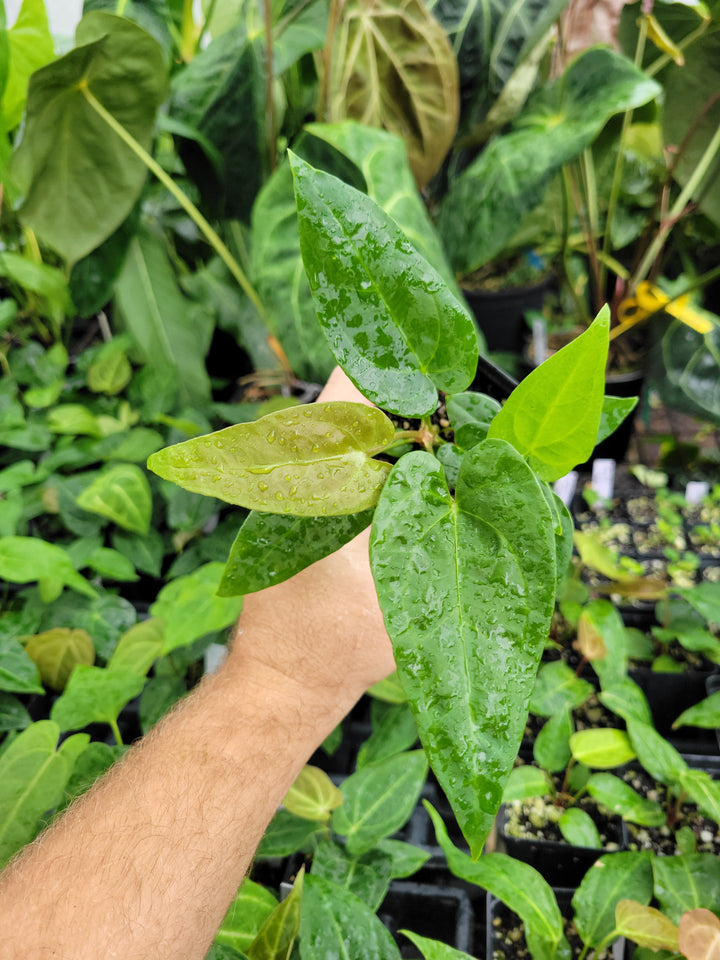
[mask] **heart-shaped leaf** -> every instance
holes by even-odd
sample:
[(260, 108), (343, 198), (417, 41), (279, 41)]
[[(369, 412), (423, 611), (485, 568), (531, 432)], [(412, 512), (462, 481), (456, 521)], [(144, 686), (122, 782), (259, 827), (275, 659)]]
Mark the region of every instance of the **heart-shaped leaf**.
[(112, 467), (97, 476), (95, 480), (78, 495), (76, 503), (83, 509), (106, 517), (124, 529), (141, 534), (148, 533), (152, 508), (152, 496), (147, 478), (141, 469), (136, 465), (123, 463)]
[(579, 677), (564, 661), (560, 660), (541, 665), (530, 703), (530, 712), (540, 716), (551, 717), (562, 709), (574, 709), (580, 706), (590, 697), (594, 689), (589, 682)]
[(59, 546), (42, 540), (36, 537), (10, 536), (0, 539), (0, 577), (12, 583), (21, 583), (55, 581), (60, 585), (54, 596), (58, 597), (64, 583), (74, 590), (94, 599), (98, 595), (93, 587), (75, 570), (68, 554)]
[(105, 722), (115, 729), (118, 716), (129, 701), (140, 694), (145, 683), (145, 676), (134, 671), (109, 670), (81, 664), (75, 667), (62, 694), (54, 704), (51, 711), (51, 719), (64, 731), (82, 728), (92, 723)]
[(283, 806), (292, 813), (310, 820), (325, 822), (329, 819), (332, 811), (343, 803), (343, 794), (332, 782), (327, 773), (317, 767), (306, 765), (300, 772), (292, 786), (283, 799)]
[(38, 667), (43, 683), (56, 690), (63, 690), (70, 676), (77, 664), (94, 665), (95, 649), (90, 635), (84, 629), (72, 629), (59, 627), (31, 636), (25, 645), (26, 652)]
[(0, 637), (0, 690), (18, 693), (44, 693), (37, 667), (18, 640), (11, 636)]
[(720, 919), (707, 909), (701, 908), (685, 913), (680, 920), (678, 942), (679, 950), (687, 960), (717, 960), (720, 955)]
[(586, 946), (595, 948), (615, 930), (615, 909), (618, 902), (630, 891), (638, 902), (648, 904), (652, 896), (653, 889), (651, 855), (648, 851), (637, 852), (631, 851), (603, 855), (586, 873), (572, 900), (577, 930)]
[(720, 908), (720, 862), (715, 855), (708, 853), (685, 853), (680, 856), (653, 857), (654, 892), (661, 909), (673, 921), (677, 923), (684, 913), (699, 908), (705, 908), (717, 912)]

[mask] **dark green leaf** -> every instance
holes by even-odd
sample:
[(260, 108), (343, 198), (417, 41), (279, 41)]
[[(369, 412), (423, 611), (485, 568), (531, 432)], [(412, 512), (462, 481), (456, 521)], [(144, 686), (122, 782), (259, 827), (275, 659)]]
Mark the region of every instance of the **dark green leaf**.
[(472, 960), (469, 954), (465, 953), (439, 941), (429, 939), (407, 930), (402, 930), (401, 933), (409, 939), (421, 952), (425, 960)]
[(599, 599), (590, 601), (584, 608), (581, 618), (588, 624), (590, 628), (598, 633), (607, 652), (605, 658), (593, 660), (592, 665), (600, 680), (604, 690), (618, 685), (622, 685), (627, 678), (627, 666), (628, 652), (626, 631), (621, 617), (615, 605), (608, 600)]
[(551, 772), (560, 772), (564, 770), (570, 761), (572, 755), (569, 742), (574, 730), (572, 717), (568, 709), (561, 709), (547, 720), (537, 735), (533, 744), (533, 758), (542, 768)]
[(717, 823), (720, 823), (720, 784), (716, 781), (705, 770), (689, 769), (683, 769), (679, 774), (679, 785), (696, 804), (701, 811)]
[(661, 827), (666, 821), (665, 811), (660, 803), (643, 798), (628, 784), (618, 777), (608, 773), (595, 773), (587, 780), (587, 789), (589, 794), (610, 810), (629, 822), (650, 827)]
[(92, 600), (80, 600), (74, 596), (68, 595), (60, 598), (46, 610), (41, 625), (43, 631), (55, 627), (69, 627), (86, 630), (91, 637), (98, 656), (104, 660), (108, 660), (121, 634), (132, 626), (137, 621), (137, 611), (129, 601), (121, 597), (109, 594), (104, 594)]
[(591, 947), (597, 947), (615, 928), (615, 907), (620, 900), (632, 894), (633, 899), (645, 905), (649, 904), (653, 891), (651, 856), (648, 851), (638, 852), (633, 851), (604, 855), (588, 870), (573, 897), (572, 903), (575, 915), (575, 924), (584, 943)]
[(75, 762), (71, 775), (65, 787), (63, 800), (60, 809), (64, 809), (75, 799), (87, 791), (99, 777), (103, 775), (122, 754), (125, 749), (117, 745), (113, 747), (101, 742), (93, 741), (86, 746)]
[(627, 721), (633, 719), (648, 724), (652, 724), (652, 714), (646, 698), (639, 686), (628, 677), (603, 689), (599, 696), (601, 703), (614, 713)]
[(128, 251), (129, 245), (137, 230), (141, 211), (141, 202), (138, 201), (128, 216), (113, 233), (95, 249), (74, 264), (69, 277), (69, 289), (78, 315), (83, 318), (92, 317), (105, 307), (111, 299)]
[(22, 693), (44, 693), (40, 680), (38, 669), (17, 639), (7, 636), (0, 636), (0, 690), (9, 692)]
[(21, 702), (15, 697), (8, 693), (0, 692), (0, 733), (5, 733), (11, 731), (17, 731), (27, 728), (32, 722), (32, 718)]
[(575, 846), (601, 849), (603, 844), (596, 824), (587, 812), (577, 807), (573, 807), (564, 811), (558, 823), (561, 834), (566, 842)]
[(75, 667), (71, 675), (63, 693), (54, 704), (51, 711), (51, 719), (57, 723), (62, 731), (79, 729), (92, 723), (104, 722), (114, 726), (121, 711), (128, 702), (140, 694), (145, 683), (145, 677), (134, 671), (109, 670), (81, 664)]
[(562, 709), (572, 710), (582, 705), (593, 693), (592, 685), (578, 676), (564, 661), (560, 660), (541, 665), (530, 702), (530, 712), (540, 716), (551, 717)]
[(398, 704), (387, 703), (374, 699), (371, 704), (372, 735), (361, 745), (356, 762), (358, 770), (367, 764), (380, 761), (414, 747), (418, 737), (417, 725), (408, 703)]
[(430, 856), (429, 852), (409, 843), (387, 838), (380, 840), (374, 849), (381, 851), (389, 855), (392, 859), (391, 872), (392, 879), (405, 878), (415, 873), (426, 863)]
[(159, 533), (152, 528), (143, 536), (137, 536), (121, 530), (112, 531), (112, 546), (121, 553), (140, 571), (154, 577), (159, 577), (161, 569), (164, 547), (162, 539)]
[(689, 589), (678, 589), (673, 591), (686, 599), (690, 605), (707, 620), (716, 623), (720, 623), (720, 584), (708, 581)]
[(652, 863), (654, 879), (654, 893), (662, 910), (673, 922), (678, 923), (682, 915), (688, 911), (700, 908), (708, 909), (716, 913), (720, 908), (720, 862), (717, 857), (709, 853), (693, 853), (680, 856), (654, 857)]
[(343, 846), (332, 840), (324, 840), (317, 846), (313, 855), (312, 876), (326, 879), (349, 891), (362, 900), (372, 910), (377, 912), (388, 890), (392, 873), (393, 859), (389, 854), (374, 848), (361, 856), (353, 856)]
[(168, 675), (156, 675), (149, 680), (142, 692), (139, 705), (139, 715), (142, 732), (146, 734), (162, 717), (176, 703), (187, 694), (188, 690), (183, 678), (172, 673)]
[(279, 809), (269, 824), (255, 855), (260, 859), (285, 857), (307, 848), (310, 840), (315, 834), (325, 833), (324, 828), (320, 831), (318, 823), (292, 814), (285, 810)]

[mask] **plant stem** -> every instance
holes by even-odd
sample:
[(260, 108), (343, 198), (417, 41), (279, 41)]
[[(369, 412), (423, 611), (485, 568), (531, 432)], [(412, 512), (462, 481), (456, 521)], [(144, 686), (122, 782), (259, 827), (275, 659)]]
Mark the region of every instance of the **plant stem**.
[(116, 718), (108, 721), (111, 728), (114, 736), (116, 740), (117, 745), (124, 746), (124, 742), (121, 735)]
[(561, 192), (562, 202), (562, 233), (561, 244), (563, 273), (573, 301), (578, 318), (582, 322), (586, 324), (589, 320), (587, 306), (575, 288), (569, 266), (570, 246), (568, 241), (569, 231), (570, 188), (567, 167), (562, 167), (563, 188)]
[(241, 268), (217, 233), (206, 219), (172, 179), (135, 139), (104, 107), (89, 90), (85, 84), (81, 84), (80, 89), (90, 105), (168, 190), (188, 214), (206, 238), (208, 242), (228, 268), (255, 307), (262, 320), (267, 324), (267, 313), (257, 293), (248, 280)]
[(126, 5), (126, 0), (117, 0), (115, 12), (115, 15), (119, 17), (123, 17)]
[(266, 97), (266, 134), (268, 145), (269, 166), (271, 171), (276, 170), (277, 160), (275, 140), (275, 109), (273, 89), (274, 74), (273, 67), (273, 32), (271, 0), (264, 0), (265, 44)]
[(330, 6), (326, 38), (322, 56), (323, 64), (322, 74), (320, 78), (316, 113), (318, 122), (326, 122), (328, 113), (328, 101), (330, 90), (330, 74), (332, 67), (332, 48), (334, 37), (342, 12), (342, 0), (330, 0)]
[[(701, 36), (705, 32), (712, 21), (712, 17), (702, 22), (702, 24), (675, 45), (682, 52), (693, 42)], [(644, 69), (645, 74), (650, 77), (654, 76), (667, 65), (671, 62), (672, 58), (667, 54), (662, 54), (657, 60)]]

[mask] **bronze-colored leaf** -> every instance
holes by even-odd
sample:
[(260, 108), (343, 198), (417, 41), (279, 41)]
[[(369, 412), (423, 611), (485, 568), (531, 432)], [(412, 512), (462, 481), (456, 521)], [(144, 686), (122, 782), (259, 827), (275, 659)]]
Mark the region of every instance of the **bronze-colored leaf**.
[(720, 920), (710, 910), (699, 908), (684, 914), (680, 919), (678, 943), (680, 952), (689, 960), (720, 960)]
[(600, 633), (590, 619), (581, 614), (578, 624), (577, 638), (573, 645), (587, 660), (591, 661), (604, 659), (607, 654), (607, 648)]

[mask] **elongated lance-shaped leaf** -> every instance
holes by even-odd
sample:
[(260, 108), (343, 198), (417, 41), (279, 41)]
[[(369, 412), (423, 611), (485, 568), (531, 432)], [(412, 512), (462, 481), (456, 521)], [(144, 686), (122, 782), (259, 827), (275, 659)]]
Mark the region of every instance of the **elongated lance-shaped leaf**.
[(414, 248), (395, 222), (376, 204), (365, 195), (291, 154), (290, 159), (294, 175), (302, 256), (320, 323), (336, 360), (362, 392), (381, 407), (402, 416), (420, 416), (433, 412), (437, 403), (437, 388), (454, 394), (467, 388), (475, 374), (478, 354), (477, 337), (472, 320), (434, 268)]
[(610, 313), (604, 306), (593, 323), (586, 331), (535, 369), (513, 392), (491, 424), (487, 437), (505, 439), (526, 457), (541, 478), (547, 481), (557, 480), (589, 457), (595, 445), (604, 398), (605, 369), (607, 360)]
[(447, 944), (421, 936), (408, 930), (398, 931), (410, 939), (413, 944), (420, 950), (425, 960), (473, 960), (470, 955)]
[(666, 814), (661, 804), (641, 796), (627, 783), (615, 775), (608, 773), (594, 773), (587, 782), (587, 792), (610, 810), (628, 821), (645, 826), (660, 827), (666, 822)]
[(455, 847), (449, 837), (443, 819), (426, 800), (425, 806), (433, 822), (437, 840), (446, 856), (450, 871), (459, 878), (482, 887), (501, 900), (520, 917), (523, 922), (529, 949), (534, 960), (569, 960), (570, 948), (564, 934), (563, 921), (554, 892), (542, 876), (531, 866), (501, 853), (486, 854), (475, 861)]
[(155, 473), (189, 490), (263, 512), (311, 516), (352, 514), (374, 506), (390, 468), (389, 464), (371, 458), (393, 440), (393, 423), (380, 411), (358, 403), (330, 402), (298, 406), (269, 414), (252, 423), (243, 423), (166, 448), (150, 457), (147, 464)]
[(284, 581), (307, 566), (334, 552), (368, 526), (372, 518), (372, 511), (368, 510), (358, 514), (336, 517), (303, 517), (251, 512), (243, 523), (232, 546), (218, 591), (219, 596), (245, 595)]
[(456, 501), (448, 492), (441, 464), (427, 453), (415, 452), (400, 459), (390, 476), (375, 514), (371, 542), (371, 566), (403, 685), (408, 696), (425, 750), (475, 856), (479, 855), (494, 818), (523, 733), (528, 704), (553, 608), (555, 575), (553, 521), (539, 483), (520, 455), (503, 441), (486, 441), (467, 453), (459, 474)]
[(585, 945), (595, 948), (615, 929), (615, 909), (618, 902), (624, 899), (631, 890), (634, 900), (647, 905), (652, 897), (653, 885), (650, 851), (629, 851), (604, 855), (589, 869), (575, 893), (572, 901), (577, 929)]
[(292, 949), (300, 929), (302, 899), (305, 875), (303, 866), (301, 867), (289, 896), (276, 907), (263, 924), (256, 938), (247, 950), (248, 960), (289, 960)]

